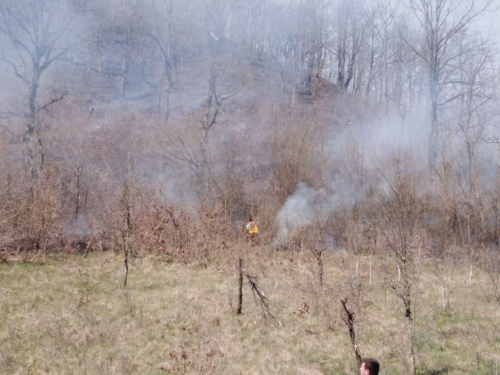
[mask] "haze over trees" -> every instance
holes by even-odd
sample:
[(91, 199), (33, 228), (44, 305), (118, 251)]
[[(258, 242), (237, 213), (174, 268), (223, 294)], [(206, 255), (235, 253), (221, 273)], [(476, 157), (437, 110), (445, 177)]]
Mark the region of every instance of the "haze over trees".
[[(397, 283), (392, 273), (386, 281), (401, 300), (407, 322), (408, 372), (416, 373), (414, 301), (417, 275), (414, 259), (426, 257), (443, 266), (435, 269), (446, 295), (448, 272), (452, 267), (483, 268), (499, 257), (500, 217), (498, 48), (493, 34), (484, 30), (484, 17), (498, 11), (491, 0), (111, 0), (0, 0), (0, 248), (6, 251), (122, 250), (127, 260), (140, 253), (163, 253), (184, 261), (215, 256), (216, 251), (238, 243), (243, 222), (252, 214), (259, 224), (262, 244), (297, 250), (309, 247), (323, 272), (322, 254), (328, 250), (345, 250), (356, 255), (383, 254), (400, 273)], [(488, 268), (494, 282), (499, 270)]]

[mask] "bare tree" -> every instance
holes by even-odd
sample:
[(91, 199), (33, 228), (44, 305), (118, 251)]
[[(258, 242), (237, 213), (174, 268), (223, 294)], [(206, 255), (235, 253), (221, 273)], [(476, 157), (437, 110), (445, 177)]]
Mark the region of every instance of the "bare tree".
[[(51, 105), (64, 99), (68, 93), (68, 89), (63, 86), (53, 88), (49, 96), (40, 104), (39, 97), (41, 79), (55, 61), (64, 59), (70, 51), (80, 43), (83, 39), (79, 21), (87, 10), (87, 1), (77, 3), (65, 0), (21, 0), (17, 1), (1, 0), (0, 5), (0, 32), (8, 41), (0, 51), (0, 61), (8, 65), (27, 91), (26, 102), (26, 109), (19, 112), (8, 109), (0, 112), (3, 117), (10, 117), (14, 116), (26, 119), (26, 128), (23, 138), (27, 146), (27, 154), (29, 167), (33, 173), (44, 168), (45, 159), (40, 127), (41, 120), (36, 116), (39, 111), (48, 110)], [(35, 148), (39, 157), (35, 159)]]
[(359, 368), (362, 360), (361, 353), (359, 347), (356, 333), (357, 325), (357, 316), (360, 312), (362, 301), (362, 296), (363, 292), (361, 283), (351, 283), (349, 291), (349, 295), (339, 298), (343, 309), (342, 320), (348, 329), (352, 347), (355, 354), (356, 361)]
[[(196, 37), (202, 34), (200, 24), (202, 4), (194, 1), (187, 3), (177, 0), (160, 1), (156, 0), (149, 0), (141, 11), (142, 30), (153, 43), (161, 58), (161, 71), (159, 80), (154, 83), (158, 85), (158, 108), (160, 116), (164, 115), (165, 121), (169, 121), (171, 113), (170, 109), (171, 95), (174, 85), (179, 84), (179, 66), (185, 57), (195, 56)], [(166, 107), (164, 114), (162, 107), (164, 102)]]
[(465, 150), (466, 167), (463, 173), (459, 173), (459, 182), (463, 181), (464, 201), (470, 202), (478, 219), (480, 230), (480, 241), (484, 244), (486, 233), (485, 202), (481, 181), (483, 165), (481, 165), (478, 149), (484, 143), (488, 133), (491, 133), (495, 125), (493, 125), (496, 118), (495, 108), (497, 104), (495, 98), (498, 87), (494, 65), (494, 48), (489, 41), (484, 41), (479, 38), (474, 38), (472, 42), (464, 39), (461, 44), (465, 50), (471, 42), (481, 46), (481, 47), (460, 56), (461, 69), (454, 82), (452, 95), (457, 98), (456, 104), (453, 108), (453, 112), (458, 114), (456, 118), (460, 137)]
[(390, 254), (395, 261), (398, 269), (398, 279), (390, 281), (391, 286), (404, 305), (404, 312), (407, 328), (408, 356), (410, 373), (415, 375), (416, 367), (414, 336), (415, 321), (414, 310), (415, 299), (414, 292), (416, 280), (416, 269), (414, 261), (415, 253), (419, 245), (417, 229), (422, 211), (422, 206), (418, 194), (418, 171), (415, 166), (401, 156), (396, 156), (393, 161), (394, 169), (391, 176), (386, 178), (390, 191), (390, 201), (383, 207), (384, 215), (382, 219), (383, 225), (381, 232), (386, 242)]
[(456, 266), (457, 262), (458, 248), (450, 248), (449, 246), (443, 250), (438, 259), (434, 259), (432, 263), (432, 269), (442, 287), (442, 301), (443, 311), (447, 311), (449, 304), (449, 294), (450, 296), (449, 288), (449, 284)]
[(487, 265), (486, 270), (490, 280), (494, 297), (500, 308), (500, 259), (492, 254), (491, 259), (487, 259)]
[[(446, 86), (452, 83), (452, 78), (455, 72), (460, 69), (459, 58), (467, 52), (476, 51), (479, 47), (476, 43), (471, 44), (465, 49), (459, 49), (453, 48), (456, 40), (464, 37), (468, 33), (468, 29), (474, 20), (491, 8), (493, 0), (486, 0), (481, 6), (474, 0), (470, 0), (465, 4), (457, 0), (408, 0), (408, 4), (417, 21), (417, 26), (421, 31), (418, 42), (414, 44), (404, 39), (424, 64), (428, 72), (428, 81), (430, 104), (430, 111), (431, 133), (429, 143), (429, 165), (434, 168), (437, 156), (440, 128), (438, 114), (440, 108), (454, 98), (444, 97), (443, 90)], [(404, 38), (404, 33), (399, 34)]]
[(200, 111), (194, 116), (198, 117), (193, 122), (189, 122), (192, 127), (186, 134), (178, 134), (169, 123), (165, 131), (168, 144), (172, 147), (173, 151), (169, 158), (189, 168), (193, 173), (196, 179), (199, 196), (206, 199), (212, 191), (214, 186), (213, 182), (209, 152), (210, 136), (216, 124), (220, 122), (223, 115), (225, 102), (239, 93), (244, 85), (246, 77), (242, 71), (231, 69), (230, 55), (225, 50), (227, 40), (226, 36), (233, 8), (236, 4), (236, 0), (204, 0), (205, 12), (205, 20), (207, 43), (204, 51), (207, 65), (207, 76), (205, 91), (200, 107)]
[[(66, 95), (66, 91), (56, 93), (46, 102), (38, 105), (37, 100), (41, 77), (56, 60), (64, 58), (67, 53), (81, 42), (82, 38), (74, 35), (82, 35), (76, 31), (79, 26), (78, 21), (86, 11), (86, 1), (77, 3), (64, 0), (23, 0), (15, 1), (1, 0), (0, 5), (0, 32), (10, 41), (9, 50), (4, 47), (1, 52), (0, 60), (9, 65), (15, 75), (28, 88), (27, 105), (27, 111), (19, 114), (28, 119), (27, 133), (31, 135), (34, 131), (36, 110), (45, 109), (50, 105), (62, 99)], [(3, 114), (13, 114), (7, 111)]]
[(144, 58), (152, 48), (142, 31), (143, 25), (141, 21), (141, 9), (139, 3), (125, 0), (110, 0), (107, 5), (99, 8), (95, 13), (95, 23), (91, 47), (92, 51), (96, 53), (100, 62), (97, 69), (101, 80), (105, 78), (114, 83), (110, 85), (114, 90), (113, 95), (117, 98), (126, 98), (127, 91), (132, 85), (134, 69), (144, 62)]
[(337, 41), (336, 47), (337, 69), (337, 84), (343, 89), (347, 90), (354, 77), (355, 71), (355, 65), (361, 50), (362, 45), (361, 41), (365, 38), (365, 20), (362, 18), (364, 13), (362, 9), (363, 1), (349, 1), (341, 0), (339, 3), (337, 29), (336, 33)]
[(121, 234), (123, 246), (124, 262), (125, 270), (124, 283), (124, 287), (126, 287), (128, 279), (129, 269), (130, 247), (130, 240), (132, 225), (131, 210), (130, 197), (129, 184), (125, 180), (123, 187), (123, 192), (120, 203), (123, 205), (124, 213), (124, 221), (121, 228)]

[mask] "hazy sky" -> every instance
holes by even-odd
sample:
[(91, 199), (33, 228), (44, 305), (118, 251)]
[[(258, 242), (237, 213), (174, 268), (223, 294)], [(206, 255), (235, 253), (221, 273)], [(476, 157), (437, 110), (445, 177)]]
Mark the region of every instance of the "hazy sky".
[[(500, 45), (500, 0), (493, 0), (492, 8), (494, 11), (486, 13), (478, 22), (478, 27), (482, 28), (485, 32), (490, 30), (497, 34), (495, 35), (497, 43)], [(487, 0), (482, 0), (478, 3), (483, 3)]]

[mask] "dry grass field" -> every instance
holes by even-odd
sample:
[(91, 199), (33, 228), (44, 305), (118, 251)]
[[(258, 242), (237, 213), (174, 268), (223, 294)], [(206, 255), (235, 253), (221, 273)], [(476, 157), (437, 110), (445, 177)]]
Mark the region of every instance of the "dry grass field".
[[(363, 301), (358, 316), (357, 334), (362, 355), (375, 357), (382, 363), (382, 374), (405, 374), (406, 329), (402, 304), (386, 284), (392, 265), (382, 258), (355, 257), (342, 252), (325, 254), (325, 283), (319, 286), (315, 259), (310, 253), (277, 251), (256, 247), (241, 250), (247, 273), (258, 277), (258, 283), (267, 294), (274, 318), (264, 315), (249, 286), (244, 284), (243, 315), (235, 315), (237, 292), (237, 253), (229, 254), (226, 259), (205, 264), (187, 265), (157, 257), (133, 258), (127, 286), (123, 287), (124, 268), (121, 254), (113, 253), (66, 254), (39, 256), (26, 261), (0, 263), (0, 374), (341, 374), (356, 374), (355, 360), (347, 329), (341, 319), (342, 312), (338, 297), (346, 281), (357, 277), (363, 283)], [(417, 264), (415, 305), (417, 366), (419, 374), (495, 374), (494, 360), (500, 353), (500, 307), (494, 298), (487, 275), (475, 270), (469, 286), (469, 269), (450, 270), (448, 311), (443, 310), (441, 284), (431, 266), (423, 261)], [(369, 274), (369, 261), (372, 265), (371, 284)]]

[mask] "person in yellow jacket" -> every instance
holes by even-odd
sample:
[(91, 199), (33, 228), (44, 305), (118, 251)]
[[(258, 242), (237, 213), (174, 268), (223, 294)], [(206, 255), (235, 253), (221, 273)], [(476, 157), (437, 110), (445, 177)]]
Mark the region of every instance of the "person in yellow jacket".
[(249, 234), (252, 235), (258, 234), (258, 228), (253, 221), (252, 217), (251, 219), (250, 217), (249, 221), (246, 226), (247, 229)]
[(248, 234), (251, 242), (256, 242), (258, 238), (259, 230), (257, 226), (254, 222), (252, 217), (250, 215), (249, 219), (248, 224), (247, 222), (246, 229)]

